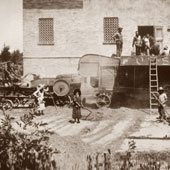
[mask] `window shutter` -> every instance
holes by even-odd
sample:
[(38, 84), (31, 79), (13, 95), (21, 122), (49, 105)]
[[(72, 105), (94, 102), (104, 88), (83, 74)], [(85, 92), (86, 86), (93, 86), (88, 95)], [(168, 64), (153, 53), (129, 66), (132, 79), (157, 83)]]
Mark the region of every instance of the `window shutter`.
[(53, 22), (53, 18), (40, 18), (39, 21), (39, 44), (44, 45), (50, 45), (54, 44), (54, 37)]
[(161, 26), (154, 26), (154, 36), (156, 41), (160, 46), (160, 48), (163, 48), (163, 27)]
[(115, 42), (113, 38), (112, 37), (117, 31), (119, 26), (119, 22), (118, 17), (105, 17), (104, 20), (104, 44), (115, 44)]

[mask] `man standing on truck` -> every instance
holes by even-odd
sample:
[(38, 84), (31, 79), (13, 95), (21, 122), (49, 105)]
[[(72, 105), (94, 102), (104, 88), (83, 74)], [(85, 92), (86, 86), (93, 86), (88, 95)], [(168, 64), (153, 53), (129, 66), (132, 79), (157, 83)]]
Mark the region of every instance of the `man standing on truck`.
[(119, 57), (120, 58), (122, 53), (123, 45), (123, 39), (122, 32), (123, 28), (119, 27), (117, 32), (114, 34), (112, 38), (115, 40), (116, 44), (116, 53), (117, 57)]
[(133, 39), (132, 47), (134, 47), (135, 44), (136, 54), (136, 55), (140, 55), (141, 54), (141, 50), (142, 42), (141, 37), (138, 32), (137, 30), (136, 33), (136, 34)]

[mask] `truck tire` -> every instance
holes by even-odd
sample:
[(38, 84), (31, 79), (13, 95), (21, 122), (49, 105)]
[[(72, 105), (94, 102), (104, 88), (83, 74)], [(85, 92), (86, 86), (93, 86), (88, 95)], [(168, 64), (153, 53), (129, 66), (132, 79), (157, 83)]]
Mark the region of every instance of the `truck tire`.
[(64, 96), (68, 95), (69, 91), (70, 91), (70, 87), (68, 83), (66, 82), (68, 81), (62, 80), (58, 80), (54, 83), (53, 88), (53, 90), (56, 95), (61, 97)]

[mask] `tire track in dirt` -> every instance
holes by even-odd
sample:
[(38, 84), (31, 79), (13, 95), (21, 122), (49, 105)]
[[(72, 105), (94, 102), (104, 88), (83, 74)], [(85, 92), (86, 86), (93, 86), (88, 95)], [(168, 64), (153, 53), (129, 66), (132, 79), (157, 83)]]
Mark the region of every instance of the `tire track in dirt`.
[(82, 121), (81, 124), (69, 124), (58, 130), (56, 130), (56, 134), (57, 133), (61, 136), (74, 136), (79, 134), (81, 130), (85, 128), (85, 127), (89, 127), (93, 126), (94, 122), (92, 122)]
[(91, 144), (107, 135), (107, 134), (111, 132), (113, 124), (112, 122), (107, 123), (109, 124), (105, 124), (105, 128), (103, 124), (103, 129), (98, 130), (98, 128), (97, 126), (94, 130), (97, 132), (92, 134), (94, 135), (91, 135), (85, 138), (82, 138), (82, 141), (87, 143)]
[(95, 129), (90, 132), (87, 134), (83, 135), (83, 136), (85, 139), (97, 133), (107, 127), (110, 122), (109, 120), (104, 120), (100, 122), (99, 122), (95, 128)]
[(118, 122), (114, 127), (113, 125), (112, 129), (111, 133), (110, 133), (106, 135), (102, 138), (101, 139), (94, 142), (93, 145), (97, 145), (95, 144), (105, 146), (112, 142), (121, 136), (122, 136), (126, 129), (130, 126), (132, 119), (127, 119), (129, 120), (125, 120), (121, 122)]
[[(73, 137), (79, 135), (82, 141), (92, 146), (96, 145), (104, 147), (115, 141), (123, 135), (131, 127), (134, 122), (135, 124), (136, 119), (133, 114), (127, 115), (122, 114), (114, 119), (105, 120), (97, 121), (87, 121), (81, 120), (81, 124), (74, 123), (76, 124), (69, 123), (69, 118), (65, 115), (66, 116), (60, 115), (55, 115), (48, 117), (49, 116), (42, 117), (44, 123), (48, 123), (49, 124), (44, 127), (47, 129), (60, 135), (61, 136), (69, 136)], [(86, 134), (81, 134), (81, 131), (86, 128), (91, 130)]]
[[(65, 126), (66, 125), (65, 120), (66, 119), (58, 119), (60, 120), (57, 119), (55, 120), (54, 120), (50, 122), (48, 122), (48, 124), (43, 126), (43, 127), (40, 128), (40, 130), (46, 129), (52, 131), (53, 131), (53, 128), (56, 128), (57, 125), (57, 127), (63, 125), (61, 126)], [(47, 122), (42, 122), (45, 123)]]

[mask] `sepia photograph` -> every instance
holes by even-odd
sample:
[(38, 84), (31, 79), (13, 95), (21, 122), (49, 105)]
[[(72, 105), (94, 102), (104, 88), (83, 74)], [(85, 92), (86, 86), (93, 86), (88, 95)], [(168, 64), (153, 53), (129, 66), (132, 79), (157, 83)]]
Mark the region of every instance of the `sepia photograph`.
[(0, 130), (0, 170), (170, 170), (170, 0), (0, 0)]

